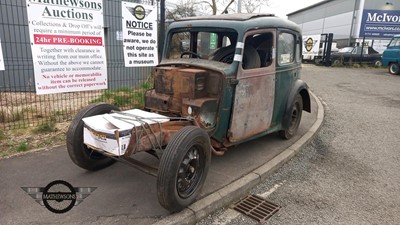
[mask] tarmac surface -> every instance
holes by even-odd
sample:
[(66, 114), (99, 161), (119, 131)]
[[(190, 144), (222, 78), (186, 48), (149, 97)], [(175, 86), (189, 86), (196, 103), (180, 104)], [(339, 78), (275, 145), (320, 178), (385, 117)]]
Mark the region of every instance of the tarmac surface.
[[(280, 206), (279, 211), (267, 220), (266, 224), (271, 225), (312, 225), (316, 224), (321, 225), (342, 224), (371, 225), (382, 224), (389, 225), (400, 224), (400, 150), (400, 122), (398, 118), (400, 113), (400, 76), (389, 75), (386, 68), (338, 68), (318, 66), (307, 64), (302, 68), (302, 77), (309, 85), (313, 92), (320, 98), (324, 108), (324, 122), (319, 131), (311, 141), (291, 160), (279, 168), (270, 176), (250, 191), (251, 194), (258, 195)], [(198, 225), (258, 225), (256, 221), (234, 210), (228, 205), (203, 219)]]
[[(0, 160), (0, 188), (1, 192), (0, 205), (0, 224), (143, 224), (174, 224), (195, 223), (215, 210), (236, 200), (247, 193), (250, 189), (262, 181), (275, 169), (295, 155), (300, 148), (309, 141), (322, 124), (323, 110), (321, 104), (318, 111), (318, 100), (312, 98), (312, 114), (304, 112), (297, 136), (286, 142), (274, 134), (229, 149), (223, 157), (213, 156), (208, 176), (198, 201), (179, 213), (171, 215), (158, 204), (156, 189), (156, 178), (121, 163), (117, 163), (100, 171), (90, 172), (81, 169), (72, 163), (67, 153), (65, 145), (46, 150), (26, 154)], [(35, 202), (21, 187), (44, 187), (54, 180), (64, 180), (76, 187), (96, 187), (97, 189), (79, 205), (68, 212), (63, 214), (56, 214), (49, 211), (44, 207)], [(144, 153), (137, 156), (142, 160), (155, 164), (156, 160)]]

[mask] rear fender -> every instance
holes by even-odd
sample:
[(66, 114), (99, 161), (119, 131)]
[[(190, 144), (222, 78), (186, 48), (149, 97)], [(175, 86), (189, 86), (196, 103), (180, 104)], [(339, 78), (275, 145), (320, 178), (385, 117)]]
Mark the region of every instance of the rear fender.
[(293, 103), (295, 100), (297, 94), (300, 94), (302, 98), (303, 102), (303, 110), (308, 112), (311, 113), (311, 104), (310, 95), (308, 90), (308, 86), (304, 81), (300, 80), (296, 80), (291, 92), (290, 93), (288, 97), (288, 99), (286, 103), (285, 112), (283, 117), (282, 124), (283, 129), (285, 129), (289, 127), (291, 113), (292, 111)]

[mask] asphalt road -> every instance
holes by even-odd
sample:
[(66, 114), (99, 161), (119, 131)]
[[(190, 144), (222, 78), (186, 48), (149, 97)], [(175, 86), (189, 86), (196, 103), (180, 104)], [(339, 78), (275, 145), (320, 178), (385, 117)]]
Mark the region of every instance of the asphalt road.
[[(156, 191), (156, 178), (121, 163), (117, 163), (100, 171), (92, 172), (85, 171), (73, 164), (68, 155), (64, 145), (47, 151), (41, 151), (27, 154), (7, 159), (0, 160), (0, 225), (11, 224), (90, 224), (126, 224), (145, 225), (154, 223), (169, 215), (168, 211), (162, 208), (158, 203)], [(249, 173), (270, 160), (289, 147), (307, 132), (317, 119), (317, 112), (316, 107), (311, 113), (304, 113), (297, 135), (289, 140), (281, 140), (275, 133), (229, 149), (224, 156), (220, 157), (213, 156), (211, 166), (204, 186), (201, 193), (200, 198), (212, 193)], [(44, 187), (54, 180), (65, 180), (75, 187), (98, 187), (95, 191), (80, 204), (64, 214), (54, 214), (35, 202), (21, 187)], [(144, 153), (137, 156), (147, 162), (156, 164), (157, 160)], [(316, 102), (312, 98), (312, 107), (316, 106)]]
[[(302, 79), (306, 80), (313, 92), (322, 99), (325, 106), (325, 120), (319, 133), (312, 142), (305, 147), (300, 153), (262, 184), (253, 189), (252, 193), (260, 195), (282, 207), (280, 210), (268, 220), (267, 224), (400, 224), (400, 119), (400, 76), (390, 76), (385, 69), (373, 69), (329, 68), (303, 65)], [(215, 224), (258, 224), (252, 220), (229, 208), (221, 210), (201, 221), (198, 225)]]

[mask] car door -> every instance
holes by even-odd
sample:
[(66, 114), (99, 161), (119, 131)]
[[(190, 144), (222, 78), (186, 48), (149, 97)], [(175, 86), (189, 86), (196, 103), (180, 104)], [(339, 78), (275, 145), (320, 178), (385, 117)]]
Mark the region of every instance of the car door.
[(236, 44), (242, 47), (242, 63), (238, 69), (237, 78), (238, 82), (235, 89), (232, 113), (231, 117), (230, 128), (228, 134), (229, 141), (233, 143), (241, 141), (263, 132), (267, 130), (271, 125), (274, 106), (275, 80), (275, 57), (276, 29), (265, 29), (265, 30), (249, 32), (245, 36), (244, 42)]
[(295, 80), (300, 76), (301, 65), (300, 54), (301, 45), (301, 40), (300, 35), (287, 30), (281, 30), (279, 32), (278, 45), (277, 43), (276, 77), (275, 81), (276, 85), (275, 96), (275, 103), (273, 117), (273, 126), (277, 125), (278, 127), (282, 122), (282, 121), (286, 108), (288, 101), (289, 95), (292, 90), (293, 85)]

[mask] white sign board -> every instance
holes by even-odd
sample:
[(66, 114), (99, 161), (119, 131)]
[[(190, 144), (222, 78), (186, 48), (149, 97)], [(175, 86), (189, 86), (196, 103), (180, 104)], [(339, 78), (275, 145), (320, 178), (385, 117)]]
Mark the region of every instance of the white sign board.
[(1, 42), (1, 38), (0, 40), (0, 71), (3, 70), (5, 70), (4, 61), (3, 56)]
[(309, 36), (303, 36), (303, 57), (306, 56), (317, 56), (319, 51), (319, 47), (320, 43), (321, 35), (311, 35)]
[(31, 44), (35, 78), (36, 94), (45, 94), (105, 89), (107, 88), (107, 67), (104, 43), (103, 18), (103, 0), (56, 1), (30, 0), (26, 0)]
[(122, 17), (123, 37), (124, 55), (125, 67), (133, 67), (154, 66), (158, 64), (157, 33), (157, 10), (156, 6), (146, 5), (127, 2), (122, 2)]

